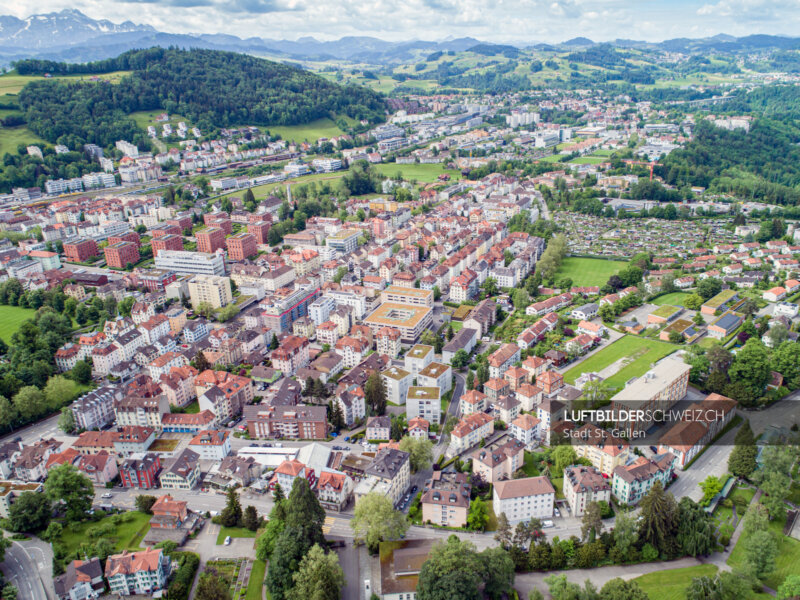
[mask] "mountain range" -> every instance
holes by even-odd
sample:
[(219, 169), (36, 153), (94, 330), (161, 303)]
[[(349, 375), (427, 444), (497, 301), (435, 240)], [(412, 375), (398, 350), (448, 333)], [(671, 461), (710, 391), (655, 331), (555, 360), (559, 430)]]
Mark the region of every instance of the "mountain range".
[[(33, 15), (23, 19), (11, 16), (0, 16), (0, 66), (22, 58), (38, 58), (71, 62), (84, 62), (114, 57), (127, 50), (152, 46), (225, 50), (296, 60), (335, 60), (374, 64), (400, 63), (418, 59), (421, 54), (439, 51), (464, 51), (479, 45), (490, 45), (492, 43), (467, 37), (435, 41), (412, 40), (405, 42), (392, 42), (365, 36), (351, 36), (332, 41), (320, 41), (310, 36), (291, 41), (252, 37), (243, 39), (229, 34), (178, 34), (158, 31), (149, 25), (139, 25), (128, 21), (118, 24), (105, 20), (94, 20), (74, 8), (58, 12)], [(759, 34), (739, 38), (721, 34), (713, 37), (698, 39), (678, 38), (656, 43), (634, 40), (619, 39), (608, 43), (615, 47), (683, 52), (728, 52), (732, 53), (770, 49), (800, 49), (800, 38)], [(598, 43), (584, 37), (577, 37), (559, 44), (538, 44), (534, 42), (513, 45), (520, 49), (549, 50), (571, 50), (593, 46)]]

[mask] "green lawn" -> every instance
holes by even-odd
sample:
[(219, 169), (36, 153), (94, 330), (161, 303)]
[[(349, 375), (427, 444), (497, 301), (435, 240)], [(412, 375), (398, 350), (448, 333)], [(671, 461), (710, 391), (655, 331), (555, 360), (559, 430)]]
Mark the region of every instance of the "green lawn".
[(582, 156), (568, 161), (572, 164), (600, 164), (604, 162), (608, 162), (608, 159), (604, 157), (594, 156)]
[(439, 175), (445, 173), (450, 174), (450, 183), (460, 179), (460, 174), (456, 171), (446, 171), (443, 164), (409, 164), (381, 163), (373, 166), (380, 173), (388, 177), (395, 177), (398, 173), (402, 174), (403, 179), (429, 183), (437, 181)]
[(685, 591), (691, 579), (695, 577), (706, 576), (714, 576), (718, 570), (715, 565), (707, 564), (677, 569), (668, 569), (647, 574), (633, 579), (638, 584), (651, 600), (687, 600)]
[(271, 126), (267, 128), (272, 135), (280, 135), (282, 139), (298, 142), (308, 141), (309, 142), (316, 142), (319, 138), (324, 137), (328, 138), (345, 134), (330, 118), (321, 118), (306, 124), (287, 126)]
[(255, 538), (258, 533), (243, 527), (222, 527), (218, 535), (216, 545), (222, 545), (226, 537), (229, 536), (232, 538)]
[(25, 145), (38, 144), (47, 144), (47, 142), (32, 132), (26, 126), (19, 126), (10, 128), (0, 127), (0, 154), (9, 153), (13, 155), (17, 155), (17, 147), (21, 144)]
[(121, 514), (124, 522), (119, 522), (110, 528), (111, 532), (92, 537), (92, 528), (101, 528), (106, 524), (112, 524), (114, 515), (106, 517), (98, 522), (85, 522), (70, 525), (65, 527), (60, 537), (60, 541), (66, 550), (65, 562), (69, 562), (74, 558), (83, 558), (78, 556), (81, 543), (93, 544), (101, 537), (110, 541), (114, 544), (115, 552), (120, 552), (126, 549), (131, 550), (140, 549), (142, 540), (150, 528), (150, 515), (136, 511)]
[(671, 305), (684, 307), (685, 299), (691, 295), (691, 294), (684, 292), (674, 292), (672, 293), (665, 294), (654, 299), (650, 302), (656, 305)]
[(265, 577), (266, 565), (265, 561), (256, 560), (253, 564), (246, 592), (245, 600), (262, 600), (262, 588)]
[(524, 453), (524, 463), (522, 469), (527, 477), (535, 477), (540, 475), (539, 471), (536, 465), (537, 459), (538, 458), (536, 454), (526, 451)]
[(172, 125), (173, 129), (177, 129), (177, 122), (184, 121), (189, 128), (193, 126), (190, 120), (179, 114), (169, 114), (169, 120), (164, 122), (157, 122), (156, 118), (166, 111), (163, 110), (157, 110), (153, 111), (139, 111), (131, 113), (128, 116), (135, 121), (138, 127), (144, 130), (149, 126), (154, 126), (160, 138), (163, 124), (168, 123)]
[(554, 155), (549, 155), (539, 159), (538, 160), (542, 162), (555, 163), (560, 162), (568, 156), (567, 154), (552, 154)]
[[(18, 75), (15, 70), (10, 73), (0, 76), (0, 95), (11, 94), (18, 94), (24, 86), (33, 81), (40, 81), (46, 78), (38, 75)], [(94, 77), (105, 81), (109, 81), (113, 83), (118, 83), (122, 76), (131, 73), (128, 71), (118, 71), (114, 72), (96, 75), (87, 75), (87, 74), (52, 77), (52, 79), (77, 79), (87, 81)]]
[(676, 350), (678, 346), (666, 342), (626, 335), (593, 355), (564, 374), (565, 382), (572, 384), (583, 373), (600, 371), (623, 357), (629, 357), (630, 361), (615, 374), (607, 379), (606, 383), (611, 387), (620, 388), (631, 378), (641, 375), (648, 371), (652, 364)]
[[(769, 522), (769, 529), (773, 534), (778, 543), (778, 554), (776, 560), (776, 570), (764, 579), (763, 583), (773, 589), (777, 589), (786, 577), (791, 574), (797, 574), (800, 563), (800, 541), (783, 535), (782, 531), (785, 524), (785, 518)], [(745, 556), (744, 543), (746, 536), (742, 533), (726, 564), (734, 568), (740, 567), (744, 564)]]
[[(293, 186), (318, 181), (328, 180), (332, 187), (335, 185), (337, 180), (343, 177), (346, 171), (341, 171), (334, 173), (319, 173), (296, 178), (290, 180)], [(264, 198), (275, 189), (284, 187), (285, 183), (270, 183), (249, 188), (258, 199)], [(221, 197), (237, 196), (242, 197), (245, 190), (237, 190), (223, 195)], [(201, 225), (198, 229), (202, 229), (205, 225)]]
[(608, 280), (610, 276), (616, 274), (628, 264), (624, 262), (601, 259), (569, 257), (564, 259), (560, 267), (555, 276), (556, 280), (563, 277), (571, 278), (574, 286), (603, 286)]
[(2, 305), (0, 308), (0, 336), (6, 343), (10, 343), (10, 338), (17, 330), (23, 321), (34, 317), (36, 313), (35, 309), (30, 309), (7, 305)]

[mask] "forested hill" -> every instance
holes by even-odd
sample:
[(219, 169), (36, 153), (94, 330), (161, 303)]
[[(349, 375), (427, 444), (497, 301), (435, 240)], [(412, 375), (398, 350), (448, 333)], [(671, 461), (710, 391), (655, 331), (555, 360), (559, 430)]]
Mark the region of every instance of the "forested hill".
[[(162, 110), (183, 116), (202, 129), (239, 125), (289, 125), (306, 123), (319, 118), (340, 115), (377, 122), (384, 118), (384, 101), (379, 93), (357, 86), (340, 86), (307, 71), (243, 54), (209, 50), (189, 50), (153, 48), (127, 52), (116, 58), (80, 66), (81, 73), (97, 73), (113, 71), (133, 71), (116, 84), (62, 80), (33, 81), (20, 92), (19, 99), (28, 128), (50, 142), (60, 141), (74, 147), (76, 143), (91, 142), (105, 146), (120, 138), (132, 139), (139, 133), (135, 124), (127, 115), (136, 111)], [(77, 66), (39, 61), (22, 61), (17, 68), (28, 73), (44, 70), (59, 73), (75, 73)]]
[(679, 186), (690, 185), (703, 186), (715, 191), (731, 193), (743, 198), (785, 205), (800, 205), (800, 148), (797, 144), (800, 133), (791, 123), (761, 118), (754, 122), (749, 132), (739, 129), (731, 131), (719, 128), (706, 121), (700, 121), (694, 130), (695, 138), (683, 148), (673, 151), (664, 160), (665, 182)]

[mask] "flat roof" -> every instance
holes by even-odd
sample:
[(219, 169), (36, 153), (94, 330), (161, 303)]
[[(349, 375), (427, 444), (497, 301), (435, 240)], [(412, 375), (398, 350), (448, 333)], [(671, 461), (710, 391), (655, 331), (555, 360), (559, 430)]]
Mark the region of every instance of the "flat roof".
[(738, 294), (737, 290), (727, 289), (729, 290), (724, 290), (704, 303), (704, 306), (714, 307), (715, 308), (720, 306)]
[(361, 236), (361, 230), (357, 229), (343, 229), (333, 234), (326, 237), (326, 239), (335, 240), (341, 240), (346, 239), (354, 235)]
[(440, 396), (440, 388), (427, 386), (411, 386), (408, 391), (407, 398), (438, 399)]
[(437, 378), (446, 372), (450, 367), (444, 364), (436, 362), (432, 362), (420, 371), (419, 375), (430, 377)]
[(384, 289), (382, 293), (411, 296), (419, 298), (427, 298), (433, 296), (433, 290), (428, 290), (391, 285)]
[(406, 357), (414, 358), (415, 359), (419, 358), (423, 358), (432, 351), (434, 350), (433, 346), (421, 344), (416, 344), (406, 353)]
[(649, 400), (655, 396), (671, 383), (678, 379), (691, 369), (691, 366), (679, 359), (671, 357), (666, 357), (643, 375), (630, 381), (625, 387), (612, 398), (612, 402), (641, 402)]
[(383, 375), (399, 381), (411, 375), (409, 372), (401, 368), (393, 366), (386, 370), (381, 373)]
[(680, 307), (675, 306), (666, 304), (661, 306), (655, 310), (651, 314), (654, 316), (665, 318), (670, 316), (682, 310)]
[(379, 325), (406, 328), (414, 328), (433, 310), (430, 307), (389, 302), (384, 302), (365, 319), (365, 323)]

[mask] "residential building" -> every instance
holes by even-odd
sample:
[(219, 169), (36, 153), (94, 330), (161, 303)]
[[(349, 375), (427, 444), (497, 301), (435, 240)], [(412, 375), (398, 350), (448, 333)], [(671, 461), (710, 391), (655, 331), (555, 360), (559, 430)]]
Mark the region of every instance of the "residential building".
[(158, 487), (158, 477), (161, 471), (161, 463), (159, 455), (155, 453), (144, 453), (139, 455), (133, 455), (123, 461), (119, 468), (120, 477), (123, 487), (129, 488), (148, 489), (152, 489)]
[(387, 400), (394, 404), (401, 405), (405, 405), (409, 390), (413, 381), (411, 373), (399, 367), (392, 366), (385, 370), (381, 375), (387, 390)]
[(478, 339), (478, 330), (467, 327), (462, 327), (442, 349), (442, 361), (450, 365), (454, 356), (459, 350), (463, 350), (469, 354), (473, 350)]
[(523, 466), (525, 446), (521, 441), (511, 438), (501, 438), (490, 444), (476, 450), (472, 453), (472, 473), (479, 474), (488, 484), (512, 478), (513, 474)]
[(538, 447), (541, 437), (540, 428), (540, 420), (530, 414), (521, 414), (509, 424), (509, 432), (512, 437), (522, 443), (527, 450), (532, 450)]
[(125, 269), (128, 265), (132, 265), (138, 262), (140, 257), (138, 246), (134, 242), (123, 241), (108, 245), (104, 249), (105, 259), (108, 267), (115, 269)]
[[(689, 375), (691, 367), (678, 358), (667, 357), (658, 363), (649, 371), (643, 375), (628, 382), (626, 386), (612, 398), (611, 408), (618, 414), (629, 417), (616, 421), (617, 428), (626, 431), (629, 437), (633, 431), (647, 431), (653, 424), (652, 419), (646, 418), (660, 410), (665, 412), (686, 395)], [(632, 415), (636, 420), (629, 419)]]
[(397, 358), (401, 349), (401, 334), (399, 330), (388, 327), (383, 327), (378, 330), (375, 335), (376, 340), (377, 352), (388, 356), (392, 359)]
[(179, 275), (192, 274), (214, 275), (221, 276), (225, 274), (225, 266), (224, 257), (218, 254), (175, 250), (161, 250), (154, 258), (155, 268), (172, 271)]
[(68, 564), (64, 573), (54, 578), (53, 582), (57, 600), (94, 600), (104, 593), (105, 585), (103, 578), (103, 567), (99, 558), (94, 557), (86, 560), (75, 559)]
[(31, 482), (7, 481), (0, 481), (0, 517), (5, 519), (9, 518), (9, 512), (11, 506), (18, 496), (26, 492), (41, 493), (43, 488), (43, 484), (37, 481)]
[(219, 249), (225, 249), (225, 231), (219, 227), (207, 227), (196, 232), (195, 237), (197, 241), (197, 251), (202, 253), (213, 254)]
[(255, 255), (258, 251), (257, 247), (258, 243), (256, 237), (251, 233), (242, 232), (229, 237), (226, 241), (229, 259), (233, 261), (243, 261), (250, 257)]
[(162, 489), (170, 489), (191, 490), (196, 486), (199, 480), (200, 472), (200, 455), (196, 452), (190, 449), (186, 448), (176, 458), (168, 460), (159, 478)]
[(460, 414), (464, 416), (485, 411), (487, 407), (486, 394), (474, 389), (462, 393), (459, 402), (460, 405), (459, 410)]
[(425, 485), (420, 502), (422, 509), (422, 521), (444, 527), (466, 527), (470, 503), (471, 489), (467, 474), (463, 473), (452, 473), (441, 471), (434, 471), (431, 478)]
[(365, 435), (365, 440), (390, 440), (391, 420), (390, 416), (372, 416), (367, 419)]
[(316, 492), (321, 505), (326, 509), (340, 512), (346, 508), (353, 494), (354, 486), (354, 482), (347, 474), (327, 470), (320, 473), (316, 483)]
[(549, 480), (545, 477), (530, 477), (505, 481), (499, 481), (494, 484), (493, 495), (493, 509), (496, 515), (505, 514), (509, 522), (513, 526), (521, 522), (526, 522), (533, 518), (542, 519), (552, 518), (555, 498), (555, 490)]
[(583, 515), (588, 504), (592, 502), (606, 502), (610, 504), (611, 487), (608, 481), (598, 469), (582, 465), (572, 465), (564, 468), (564, 495), (571, 509), (572, 517), (579, 517)]
[(410, 457), (409, 453), (390, 448), (381, 449), (365, 471), (365, 478), (355, 488), (356, 501), (361, 497), (372, 491), (379, 491), (385, 495), (396, 505), (402, 498), (409, 486), (410, 478)]
[(511, 343), (507, 343), (502, 345), (499, 349), (489, 356), (488, 360), (490, 377), (495, 378), (501, 378), (507, 369), (508, 369), (515, 363), (520, 360), (520, 348), (515, 344)]
[(426, 367), (433, 362), (435, 354), (433, 346), (417, 344), (408, 350), (404, 357), (405, 369), (412, 374), (415, 379), (419, 373)]
[(161, 548), (155, 548), (141, 551), (129, 552), (125, 550), (121, 554), (111, 555), (107, 558), (105, 568), (105, 576), (108, 581), (111, 593), (119, 596), (140, 595), (152, 595), (166, 587), (170, 572), (170, 560)]
[(578, 457), (587, 459), (597, 469), (603, 474), (610, 477), (616, 467), (627, 463), (631, 456), (630, 446), (626, 439), (618, 436), (591, 423), (587, 423), (577, 430), (572, 437), (572, 445)]
[(482, 412), (468, 415), (460, 420), (453, 429), (451, 433), (451, 437), (447, 452), (448, 456), (454, 456), (463, 452), (470, 448), (489, 436), (494, 432), (494, 418)]
[(419, 386), (428, 387), (438, 387), (442, 396), (452, 389), (453, 381), (453, 375), (451, 367), (449, 365), (436, 362), (431, 362), (417, 373), (417, 382)]
[(187, 447), (200, 455), (201, 460), (212, 460), (217, 461), (221, 460), (230, 454), (231, 449), (230, 442), (230, 432), (219, 430), (208, 430), (200, 432), (192, 438)]
[(632, 506), (637, 504), (641, 499), (652, 487), (657, 480), (665, 487), (669, 484), (673, 476), (677, 460), (676, 456), (670, 452), (665, 452), (649, 458), (641, 456), (629, 464), (617, 466), (614, 470), (612, 481), (612, 492), (618, 503), (622, 505)]
[(70, 405), (76, 429), (90, 430), (95, 429), (101, 429), (113, 422), (115, 417), (114, 408), (114, 401), (122, 399), (123, 395), (122, 391), (119, 387), (103, 386), (81, 396)]
[(309, 362), (309, 343), (307, 338), (303, 338), (292, 335), (288, 335), (281, 340), (280, 345), (277, 349), (272, 351), (271, 357), (273, 363), (273, 367), (281, 371), (285, 376), (291, 376), (295, 374), (298, 369), (306, 367)]
[(440, 396), (441, 390), (437, 387), (412, 386), (408, 389), (408, 393), (406, 401), (406, 413), (408, 418), (422, 417), (432, 423), (439, 424), (441, 419), (441, 405)]
[(196, 275), (187, 282), (192, 307), (196, 310), (201, 303), (206, 303), (217, 309), (221, 308), (230, 304), (233, 300), (230, 278), (226, 277), (211, 275)]
[(299, 439), (325, 439), (328, 435), (328, 429), (326, 407), (322, 406), (315, 406), (275, 405), (271, 406), (259, 405), (245, 406), (244, 414), (247, 424), (249, 434), (253, 439), (276, 438)]

